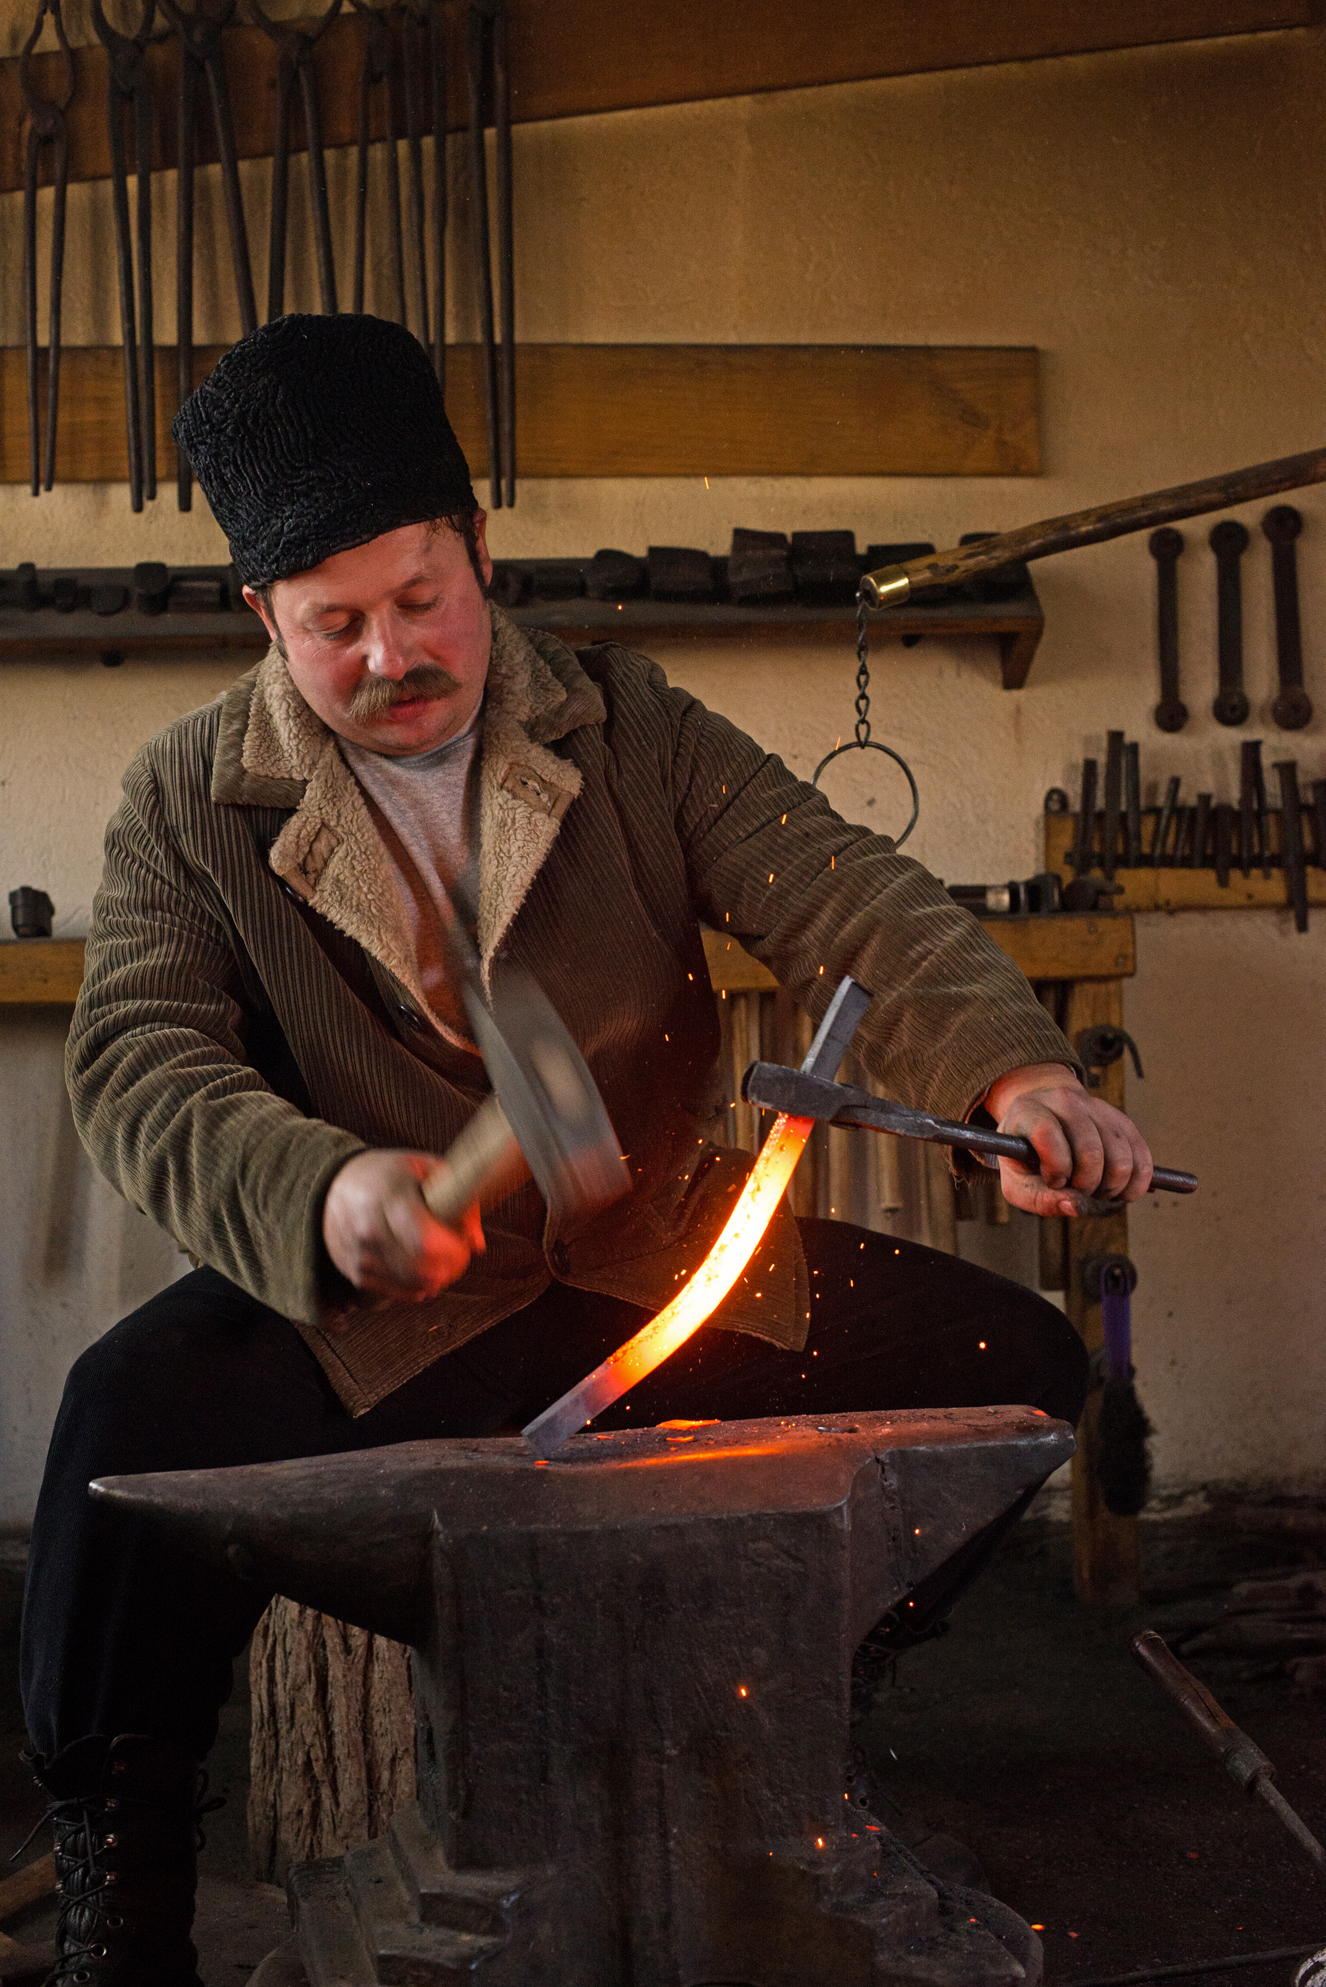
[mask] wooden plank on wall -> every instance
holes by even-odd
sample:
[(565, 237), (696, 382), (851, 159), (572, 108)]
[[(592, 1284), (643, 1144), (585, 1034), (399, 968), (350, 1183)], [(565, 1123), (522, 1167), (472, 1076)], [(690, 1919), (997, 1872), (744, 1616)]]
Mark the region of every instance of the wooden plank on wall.
[[(686, 101), (1311, 25), (1312, 0), (1061, 0), (1006, 0), (996, 7), (967, 0), (841, 0), (831, 9), (809, 9), (798, 0), (652, 0), (648, 7), (622, 7), (619, 0), (511, 0), (513, 116), (528, 121)], [(277, 59), (274, 43), (257, 28), (238, 24), (225, 32), (238, 153), (245, 158), (271, 154)], [(329, 27), (316, 52), (326, 145), (354, 143), (362, 28), (348, 13)], [(69, 115), (71, 175), (76, 179), (108, 177), (110, 170), (106, 117), (106, 57), (99, 45), (75, 50), (76, 88)], [(15, 58), (0, 62), (0, 191), (21, 187), (25, 124)], [(156, 165), (175, 165), (174, 42), (162, 42), (147, 51), (155, 109)], [(450, 45), (450, 129), (464, 125), (463, 7), (447, 8)], [(57, 57), (38, 56), (32, 75), (38, 94), (53, 96), (58, 86)], [(215, 157), (207, 117), (199, 125), (199, 159)], [(292, 144), (303, 147), (302, 123), (296, 118)], [(381, 136), (381, 107), (374, 103), (374, 136)]]
[[(519, 467), (524, 477), (804, 475), (1034, 475), (1039, 472), (1038, 353), (1028, 348), (530, 344), (517, 347)], [(60, 481), (126, 480), (123, 378), (119, 347), (66, 349), (62, 359), (56, 478)], [(0, 481), (26, 482), (28, 475), (25, 352), (0, 347)], [(448, 348), (449, 408), (478, 485), (486, 464), (478, 346)], [(176, 402), (174, 348), (158, 349), (159, 479), (175, 474), (167, 427)], [(223, 348), (198, 351), (194, 378), (204, 378)]]

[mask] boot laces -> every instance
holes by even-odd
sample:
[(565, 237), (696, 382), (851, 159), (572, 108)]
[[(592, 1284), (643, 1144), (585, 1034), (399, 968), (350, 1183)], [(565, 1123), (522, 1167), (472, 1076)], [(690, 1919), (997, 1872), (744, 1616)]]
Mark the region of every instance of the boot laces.
[[(50, 1802), (9, 1861), (14, 1863), (46, 1824), (52, 1826), (55, 1837), (60, 1900), (56, 1935), (57, 1965), (42, 1987), (60, 1987), (63, 1982), (86, 1983), (94, 1977), (86, 1962), (107, 1958), (107, 1949), (97, 1928), (112, 1875), (97, 1859), (109, 1844), (98, 1840), (99, 1832), (114, 1836), (106, 1806), (109, 1797), (123, 1810), (149, 1810), (163, 1804), (149, 1797), (118, 1792), (112, 1797), (84, 1794)], [(196, 1852), (207, 1846), (201, 1819), (225, 1806), (225, 1796), (207, 1798), (210, 1782), (206, 1770), (199, 1768), (192, 1813)], [(91, 1914), (91, 1929), (81, 1939), (72, 1934), (71, 1923), (75, 1913)]]

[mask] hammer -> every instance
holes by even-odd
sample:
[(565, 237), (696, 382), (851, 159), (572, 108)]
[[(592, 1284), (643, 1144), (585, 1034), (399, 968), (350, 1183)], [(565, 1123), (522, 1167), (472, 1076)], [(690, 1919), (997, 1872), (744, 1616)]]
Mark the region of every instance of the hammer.
[(533, 1174), (555, 1226), (610, 1204), (630, 1190), (629, 1172), (593, 1077), (568, 1029), (533, 976), (517, 965), (504, 961), (490, 1001), (485, 998), (478, 963), (468, 939), (454, 925), (447, 937), (448, 961), (494, 1090), (449, 1149), (444, 1162), (423, 1184), (423, 1199), (436, 1220), (453, 1227), (473, 1201), (497, 1202)]

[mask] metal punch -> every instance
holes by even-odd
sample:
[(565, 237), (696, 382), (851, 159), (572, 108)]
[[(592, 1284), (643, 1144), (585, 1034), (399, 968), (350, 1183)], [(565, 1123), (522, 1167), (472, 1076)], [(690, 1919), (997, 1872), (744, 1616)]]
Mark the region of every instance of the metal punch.
[[(467, 22), (467, 81), (470, 171), (474, 209), (474, 238), (490, 471), (490, 500), (494, 509), (515, 504), (515, 433), (514, 252), (509, 51), (506, 0), (470, 0)], [(485, 119), (490, 101), (495, 132), (497, 213), (499, 350), (494, 323), (494, 288), (490, 234)]]
[[(444, 17), (440, 0), (406, 0), (402, 24), (402, 75), (411, 179), (410, 203), (419, 299), (420, 337), (431, 350), (437, 378), (445, 390), (446, 270), (446, 231), (448, 216), (447, 156), (447, 65)], [(419, 113), (416, 98), (416, 78), (423, 59), (427, 65), (430, 123), (434, 141), (432, 185), (433, 205), (431, 229), (427, 223)], [(431, 337), (427, 252), (432, 246)]]
[(389, 246), (394, 314), (399, 323), (408, 324), (405, 288), (403, 239), (394, 64), (387, 14), (363, 0), (350, 0), (365, 25), (365, 45), (360, 73), (353, 312), (364, 311), (368, 209), (368, 159), (370, 142), (371, 94), (374, 87), (382, 89), (388, 197)]
[[(151, 175), (152, 171), (152, 105), (145, 53), (155, 16), (155, 0), (142, 0), (140, 25), (131, 37), (118, 31), (108, 21), (101, 0), (92, 0), (93, 26), (108, 55), (108, 115), (126, 406), (127, 451), (132, 510), (141, 512), (144, 500), (156, 497), (155, 372), (152, 277)], [(131, 111), (136, 181), (137, 267), (136, 299), (133, 244), (131, 240), (125, 134), (125, 109)]]
[(273, 153), (267, 316), (269, 322), (284, 313), (288, 175), (291, 101), (298, 82), (304, 120), (308, 177), (321, 308), (326, 315), (337, 312), (336, 282), (324, 153), (313, 60), (314, 45), (341, 10), (342, 0), (333, 0), (317, 24), (308, 32), (272, 20), (255, 0), (248, 0), (248, 15), (277, 45), (279, 53), (276, 117)]
[[(40, 0), (34, 24), (19, 56), (19, 85), (27, 117), (24, 172), (24, 292), (31, 483), (32, 495), (53, 488), (57, 425), (61, 335), (61, 311), (68, 169), (68, 138), (65, 114), (72, 98), (75, 78), (73, 60), (63, 25), (60, 0)], [(37, 313), (37, 204), (39, 164), (43, 147), (50, 147), (54, 196), (51, 247), (47, 355), (48, 359), (46, 429), (43, 451), (39, 399)], [(43, 99), (34, 89), (31, 74), (32, 56), (48, 17), (55, 31), (65, 79), (57, 96)]]
[[(181, 405), (193, 392), (193, 223), (195, 156), (195, 101), (199, 77), (206, 76), (214, 120), (233, 271), (243, 333), (256, 330), (257, 314), (222, 45), (222, 31), (234, 16), (237, 0), (198, 0), (193, 12), (184, 11), (177, 0), (159, 0), (162, 10), (177, 32), (181, 46), (178, 106), (178, 177), (177, 276), (178, 396)], [(178, 500), (181, 511), (191, 508), (192, 475), (183, 450), (179, 451)]]

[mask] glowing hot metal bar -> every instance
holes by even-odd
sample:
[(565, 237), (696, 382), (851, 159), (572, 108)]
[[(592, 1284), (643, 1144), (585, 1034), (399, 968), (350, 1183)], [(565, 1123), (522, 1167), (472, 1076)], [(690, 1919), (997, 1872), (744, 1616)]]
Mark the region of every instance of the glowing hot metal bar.
[(784, 1192), (816, 1121), (782, 1114), (777, 1119), (725, 1227), (697, 1271), (670, 1302), (649, 1323), (522, 1431), (530, 1447), (539, 1458), (550, 1458), (570, 1436), (614, 1402), (679, 1348), (714, 1311), (749, 1263)]
[[(569, 1438), (668, 1358), (708, 1319), (748, 1265), (780, 1201), (813, 1128), (814, 1119), (779, 1114), (724, 1229), (695, 1274), (662, 1311), (604, 1362), (524, 1428), (523, 1435), (535, 1456), (548, 1461)], [(833, 1075), (872, 996), (847, 978), (836, 991), (802, 1067), (807, 1074)]]

